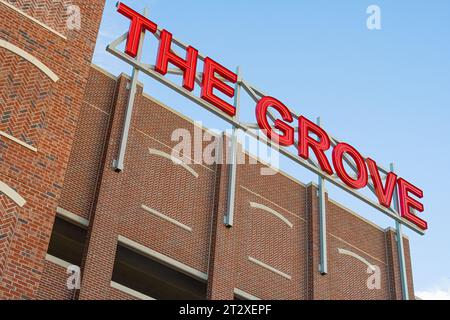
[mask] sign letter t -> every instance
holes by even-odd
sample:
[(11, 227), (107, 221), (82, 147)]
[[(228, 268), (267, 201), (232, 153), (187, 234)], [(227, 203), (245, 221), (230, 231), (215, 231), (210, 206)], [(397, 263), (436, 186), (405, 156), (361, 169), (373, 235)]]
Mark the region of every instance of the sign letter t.
[(131, 20), (131, 22), (127, 40), (125, 52), (130, 56), (134, 58), (136, 57), (138, 52), (141, 35), (146, 29), (154, 34), (157, 30), (157, 25), (148, 19), (119, 1), (117, 4), (117, 10), (118, 12)]

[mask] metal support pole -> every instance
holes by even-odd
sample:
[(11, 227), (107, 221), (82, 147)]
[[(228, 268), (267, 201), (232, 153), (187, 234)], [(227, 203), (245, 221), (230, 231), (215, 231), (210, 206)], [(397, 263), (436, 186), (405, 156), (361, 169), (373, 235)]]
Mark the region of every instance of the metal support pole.
[[(118, 172), (122, 172), (124, 168), (124, 163), (128, 140), (129, 131), (130, 129), (133, 110), (139, 75), (139, 69), (136, 67), (134, 67), (132, 72), (130, 89), (128, 101), (122, 133), (120, 145), (119, 150), (119, 154), (118, 159), (114, 160), (113, 163), (114, 170)], [(141, 60), (144, 40), (145, 32), (144, 30), (141, 35), (140, 42), (137, 54), (136, 59), (139, 63)], [(149, 17), (149, 9), (146, 7), (143, 14), (145, 17)]]
[[(402, 230), (402, 225), (397, 221), (395, 221), (396, 229), (396, 233), (397, 247), (399, 259), (400, 276), (402, 289), (402, 296), (403, 300), (409, 300), (409, 295), (407, 279), (404, 249)], [(393, 200), (394, 210), (400, 215), (399, 211), (398, 192), (397, 186), (394, 193)], [(390, 170), (394, 173), (394, 165), (392, 162), (390, 165)]]
[[(328, 273), (327, 252), (327, 238), (326, 219), (326, 215), (325, 192), (325, 182), (324, 177), (318, 176), (319, 194), (318, 193), (319, 201), (319, 221), (320, 235), (319, 233), (320, 241), (320, 261), (319, 270), (322, 275), (326, 275)], [(320, 128), (321, 125), (321, 119), (319, 116), (317, 119), (317, 123)]]
[[(230, 138), (229, 156), (224, 159), (228, 159), (232, 162), (229, 165), (228, 188), (227, 210), (224, 219), (224, 223), (226, 227), (231, 228), (233, 225), (234, 216), (235, 198), (236, 187), (237, 165), (237, 146), (238, 148), (237, 138), (238, 128), (235, 126), (233, 126), (232, 134)], [(240, 67), (238, 66), (236, 70), (237, 77), (237, 81), (235, 87), (234, 106), (236, 110), (236, 114), (235, 117), (237, 121), (239, 120), (240, 106)]]

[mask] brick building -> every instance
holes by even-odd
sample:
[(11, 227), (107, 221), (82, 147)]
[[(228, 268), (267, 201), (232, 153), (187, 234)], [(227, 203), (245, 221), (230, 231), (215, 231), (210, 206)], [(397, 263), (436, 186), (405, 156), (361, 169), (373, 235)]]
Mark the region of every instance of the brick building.
[[(281, 172), (271, 176), (259, 175), (264, 163), (238, 166), (234, 227), (226, 228), (223, 223), (227, 199), (228, 166), (219, 164), (181, 164), (172, 162), (169, 156), (176, 142), (170, 141), (173, 129), (202, 130), (195, 123), (144, 93), (141, 84), (138, 88), (126, 156), (127, 169), (121, 173), (114, 171), (113, 162), (117, 155), (129, 89), (130, 80), (126, 75), (114, 76), (90, 63), (103, 7), (103, 1), (71, 1), (80, 7), (83, 18), (82, 30), (67, 31), (64, 1), (24, 1), (0, 0), (0, 119), (0, 299), (343, 299), (402, 299), (395, 233), (392, 229), (383, 230), (331, 199), (326, 198), (329, 271), (326, 276), (319, 273), (319, 231), (317, 185), (305, 184)], [(78, 290), (67, 286), (69, 266), (80, 266), (81, 282)], [(414, 297), (409, 242), (405, 237), (406, 266), (410, 297)], [(371, 288), (367, 283), (376, 266), (380, 276), (380, 288)]]

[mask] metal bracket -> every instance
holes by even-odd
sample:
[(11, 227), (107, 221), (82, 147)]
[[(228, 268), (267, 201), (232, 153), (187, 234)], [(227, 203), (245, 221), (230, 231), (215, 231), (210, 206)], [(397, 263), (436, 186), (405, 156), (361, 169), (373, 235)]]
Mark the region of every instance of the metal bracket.
[[(237, 168), (237, 154), (238, 144), (237, 137), (238, 129), (235, 125), (233, 128), (229, 149), (230, 153), (228, 158), (231, 162), (229, 165), (228, 188), (228, 192), (227, 205), (226, 213), (224, 219), (224, 223), (226, 227), (231, 228), (233, 225), (234, 219), (235, 197), (236, 188)], [(235, 87), (234, 106), (236, 110), (236, 119), (238, 122), (240, 110), (240, 88), (238, 80)], [(239, 80), (240, 76), (240, 67), (238, 66), (236, 70), (237, 75)]]
[[(319, 196), (319, 221), (320, 235), (319, 233), (320, 241), (320, 259), (319, 270), (322, 275), (326, 275), (328, 272), (327, 246), (327, 237), (326, 218), (326, 214), (325, 191), (325, 181), (323, 177), (319, 176), (318, 179), (318, 184), (319, 188), (318, 192)], [(321, 126), (321, 121), (320, 116), (317, 120), (318, 126)]]
[[(132, 116), (136, 94), (139, 75), (139, 68), (134, 67), (132, 73), (131, 81), (131, 85), (127, 84), (127, 89), (129, 89), (129, 94), (127, 106), (120, 144), (119, 149), (119, 154), (117, 159), (113, 161), (113, 167), (115, 171), (120, 172), (124, 171), (124, 164), (127, 146), (129, 133), (131, 125)], [(137, 55), (136, 60), (138, 63), (141, 61), (143, 46), (145, 32), (143, 30), (141, 37)], [(149, 11), (146, 7), (143, 14), (147, 18), (149, 15)]]
[[(409, 295), (407, 279), (406, 268), (404, 249), (403, 237), (402, 232), (402, 225), (397, 221), (395, 221), (396, 229), (397, 251), (398, 251), (399, 263), (400, 275), (402, 290), (402, 296), (403, 300), (409, 300)], [(393, 200), (394, 209), (400, 216), (399, 212), (398, 190), (395, 186)], [(392, 162), (390, 165), (390, 170), (394, 173), (394, 165)]]

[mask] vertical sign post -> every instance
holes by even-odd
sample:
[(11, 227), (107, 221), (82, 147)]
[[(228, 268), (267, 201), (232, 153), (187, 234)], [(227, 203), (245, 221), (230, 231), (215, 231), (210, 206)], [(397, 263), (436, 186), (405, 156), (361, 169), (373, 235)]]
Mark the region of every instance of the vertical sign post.
[[(319, 203), (319, 221), (320, 235), (319, 233), (320, 241), (320, 261), (319, 270), (322, 275), (326, 275), (328, 273), (327, 254), (327, 238), (326, 219), (326, 215), (325, 192), (325, 182), (324, 177), (318, 176), (319, 194), (318, 193)], [(317, 125), (321, 128), (321, 119), (319, 116), (317, 119)]]
[[(400, 276), (402, 288), (402, 296), (403, 300), (409, 300), (409, 296), (407, 278), (405, 260), (403, 240), (402, 229), (402, 225), (397, 221), (395, 221), (396, 227), (396, 235), (398, 254), (399, 258)], [(396, 186), (393, 198), (393, 203), (395, 212), (399, 213), (398, 193), (398, 189)], [(390, 165), (390, 170), (394, 173), (394, 165), (392, 162)]]
[[(114, 169), (119, 172), (122, 172), (124, 168), (124, 163), (126, 151), (128, 140), (129, 131), (131, 126), (131, 122), (137, 87), (139, 75), (139, 70), (137, 67), (133, 67), (131, 82), (128, 101), (122, 133), (121, 140), (119, 148), (119, 154), (118, 159), (114, 160), (113, 165)], [(139, 46), (136, 58), (137, 63), (141, 61), (144, 39), (145, 31), (143, 31), (141, 35)], [(149, 16), (149, 10), (146, 6), (143, 15), (148, 18)]]
[[(233, 225), (234, 217), (235, 199), (236, 187), (237, 165), (237, 150), (238, 145), (237, 140), (238, 128), (235, 126), (233, 126), (233, 130), (230, 139), (230, 145), (227, 149), (227, 156), (224, 158), (230, 161), (229, 166), (228, 185), (228, 189), (227, 206), (226, 213), (224, 219), (224, 223), (226, 227), (231, 228)], [(235, 87), (234, 106), (236, 110), (236, 120), (239, 121), (240, 105), (240, 67), (238, 66), (236, 70), (237, 78)]]

